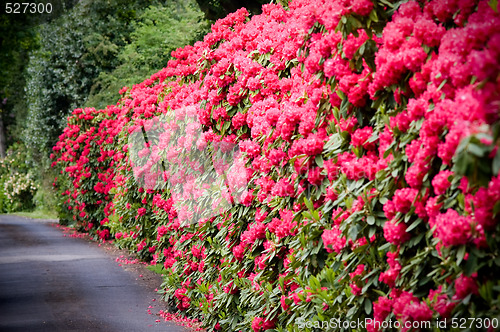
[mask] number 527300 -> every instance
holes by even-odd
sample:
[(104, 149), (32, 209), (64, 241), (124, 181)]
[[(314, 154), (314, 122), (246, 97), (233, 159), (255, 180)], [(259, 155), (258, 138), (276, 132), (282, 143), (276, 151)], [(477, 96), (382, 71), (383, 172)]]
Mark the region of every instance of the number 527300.
[(496, 318), (491, 318), (493, 319), (487, 318), (453, 318), (451, 323), (451, 327), (455, 329), (478, 328), (498, 328), (499, 324), (499, 320)]
[(41, 14), (45, 13), (50, 14), (53, 9), (52, 4), (49, 2), (45, 4), (43, 3), (20, 3), (14, 2), (16, 3), (5, 3), (5, 13), (10, 14), (24, 14), (28, 13), (33, 14)]

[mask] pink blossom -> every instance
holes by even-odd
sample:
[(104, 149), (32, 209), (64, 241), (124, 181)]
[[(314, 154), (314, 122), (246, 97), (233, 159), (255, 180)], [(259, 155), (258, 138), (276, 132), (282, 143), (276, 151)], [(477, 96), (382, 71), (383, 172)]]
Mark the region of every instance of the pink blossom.
[(470, 294), (478, 294), (478, 287), (476, 282), (475, 277), (471, 276), (472, 277), (468, 277), (462, 274), (455, 280), (455, 294), (453, 297), (454, 300), (461, 300), (463, 299)]
[(404, 189), (399, 189), (395, 191), (393, 199), (394, 207), (395, 210), (404, 214), (409, 212), (412, 206), (414, 206), (418, 193), (418, 190), (409, 188), (402, 188)]
[(274, 321), (270, 321), (266, 319), (260, 317), (256, 317), (252, 322), (252, 328), (254, 332), (265, 331), (269, 329), (273, 329), (275, 326), (275, 325)]
[(404, 321), (421, 322), (426, 321), (431, 321), (433, 313), (432, 311), (425, 302), (412, 302), (405, 307), (402, 314)]
[(429, 299), (431, 302), (435, 311), (437, 311), (442, 318), (447, 318), (451, 317), (451, 314), (456, 304), (451, 301), (450, 300), (447, 295), (442, 293), (442, 286), (440, 285), (437, 290), (429, 290)]
[(432, 181), (432, 184), (434, 188), (434, 190), (437, 195), (441, 195), (444, 194), (451, 184), (449, 180), (448, 179), (452, 174), (453, 176), (453, 172), (445, 170), (440, 172), (436, 175)]
[(281, 219), (273, 218), (272, 222), (268, 224), (269, 231), (273, 233), (280, 239), (287, 236), (296, 234), (297, 230), (296, 229), (297, 223), (293, 221), (294, 213), (293, 211), (285, 210), (281, 210), (280, 213)]
[(353, 283), (351, 284), (350, 285), (352, 294), (356, 296), (359, 296), (361, 294), (362, 288), (357, 286), (357, 285)]
[(325, 176), (321, 175), (321, 168), (317, 167), (310, 169), (308, 175), (308, 181), (313, 185), (317, 186), (321, 185), (322, 182), (324, 177)]
[(471, 234), (471, 223), (468, 217), (460, 216), (456, 211), (452, 209), (448, 209), (445, 213), (437, 215), (435, 219), (435, 230), (434, 235), (442, 241), (443, 245), (448, 246), (460, 245), (465, 244), (469, 241)]
[(283, 310), (287, 311), (290, 307), (290, 306), (286, 304), (286, 299), (289, 299), (283, 295), (282, 295), (280, 299), (281, 307), (282, 305)]
[(407, 241), (411, 238), (411, 234), (406, 231), (407, 227), (403, 222), (399, 222), (393, 219), (388, 221), (384, 224), (384, 236), (387, 241), (395, 245), (399, 245)]
[(345, 237), (342, 237), (342, 233), (338, 227), (335, 227), (330, 230), (324, 230), (323, 234), (321, 236), (326, 249), (330, 254), (334, 251), (338, 254), (345, 247), (346, 241)]
[(293, 186), (288, 179), (284, 178), (283, 178), (276, 183), (271, 192), (272, 195), (282, 197), (293, 196), (295, 192), (295, 191)]
[(383, 323), (386, 318), (392, 311), (392, 305), (393, 301), (391, 299), (380, 296), (377, 301), (373, 303), (373, 308), (374, 316), (372, 322), (368, 321), (369, 325), (367, 323), (367, 331), (379, 331), (375, 328)]
[(361, 147), (361, 146), (367, 149), (372, 149), (370, 148), (374, 147), (374, 142), (370, 143), (366, 141), (372, 136), (373, 128), (371, 127), (365, 127), (361, 129), (358, 129), (352, 134), (351, 139), (351, 144), (356, 147)]
[(387, 256), (388, 257), (387, 261), (390, 267), (388, 271), (381, 273), (379, 277), (379, 281), (381, 281), (388, 285), (389, 287), (393, 287), (395, 286), (395, 282), (397, 278), (398, 277), (402, 267), (400, 263), (396, 260), (398, 254), (397, 252), (393, 253), (389, 252), (388, 251)]
[(358, 275), (360, 275), (364, 272), (365, 268), (365, 265), (363, 264), (359, 264), (356, 268), (354, 272), (350, 273), (349, 274), (349, 275), (351, 279)]

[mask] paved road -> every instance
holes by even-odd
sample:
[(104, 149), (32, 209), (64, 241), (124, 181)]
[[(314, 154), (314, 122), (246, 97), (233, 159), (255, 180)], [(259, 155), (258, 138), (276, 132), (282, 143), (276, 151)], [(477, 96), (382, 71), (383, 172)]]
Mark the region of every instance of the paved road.
[(163, 321), (155, 322), (158, 317), (147, 313), (148, 308), (157, 295), (132, 273), (120, 267), (112, 257), (94, 244), (82, 239), (70, 237), (64, 237), (61, 230), (48, 223), (19, 217), (0, 215), (0, 331), (16, 332), (57, 331), (104, 331), (109, 332), (148, 331), (187, 332), (184, 328)]

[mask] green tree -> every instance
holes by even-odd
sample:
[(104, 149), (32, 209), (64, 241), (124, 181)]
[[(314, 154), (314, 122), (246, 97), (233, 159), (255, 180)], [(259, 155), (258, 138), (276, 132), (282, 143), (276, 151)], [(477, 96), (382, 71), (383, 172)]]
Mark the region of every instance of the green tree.
[[(6, 150), (6, 135), (11, 140), (6, 133), (6, 128), (15, 122), (15, 116), (14, 107), (23, 102), (23, 89), (25, 82), (22, 73), (28, 56), (28, 52), (36, 46), (36, 35), (31, 27), (32, 23), (30, 17), (23, 15), (13, 15), (1, 14), (0, 19), (0, 66), (1, 70), (0, 77), (0, 157), (4, 159)], [(19, 111), (23, 111), (23, 107), (17, 107)]]
[(31, 149), (36, 159), (43, 155), (48, 156), (48, 151), (55, 142), (61, 131), (66, 117), (73, 109), (86, 106), (103, 107), (116, 102), (119, 97), (118, 92), (122, 86), (140, 82), (167, 64), (171, 51), (195, 40), (203, 35), (208, 25), (194, 1), (182, 1), (138, 0), (131, 2), (127, 0), (81, 0), (69, 11), (56, 20), (39, 26), (37, 30), (41, 47), (32, 53), (27, 70), (26, 92), (28, 103), (26, 119), (23, 125), (23, 140)]
[[(6, 12), (6, 8), (2, 5), (0, 16), (0, 117), (0, 155), (3, 156), (3, 152), (5, 148), (2, 143), (2, 136), (6, 133), (6, 146), (12, 145), (15, 141), (19, 141), (21, 137), (19, 133), (27, 113), (27, 106), (25, 92), (26, 78), (25, 71), (29, 58), (29, 53), (39, 47), (39, 41), (37, 33), (37, 26), (41, 24), (51, 22), (73, 7), (77, 0), (62, 0), (55, 2), (51, 2), (52, 8), (51, 13), (44, 13), (34, 14), (30, 13), (22, 14), (10, 14)], [(49, 0), (36, 0), (35, 3), (47, 3)]]
[(40, 25), (37, 30), (39, 37), (40, 48), (31, 54), (26, 76), (26, 90), (28, 105), (26, 120), (23, 125), (23, 139), (35, 155), (48, 155), (47, 151), (57, 139), (66, 116), (75, 108), (83, 106), (98, 75), (103, 71), (110, 71), (116, 67), (118, 50), (129, 42), (129, 36), (133, 29), (131, 23), (136, 17), (136, 12), (145, 4), (150, 4), (154, 1), (136, 1), (132, 3), (126, 0), (81, 0), (70, 10), (56, 20)]
[(141, 82), (146, 78), (166, 66), (171, 57), (171, 52), (178, 48), (199, 40), (209, 31), (210, 22), (204, 19), (204, 15), (194, 0), (188, 1), (179, 1), (151, 6), (144, 10), (137, 20), (132, 23), (134, 30), (130, 35), (130, 43), (121, 48), (117, 56), (119, 64), (113, 71), (102, 71), (92, 87), (86, 106), (102, 108), (109, 104), (115, 103), (120, 97), (118, 91), (124, 86), (130, 86)]

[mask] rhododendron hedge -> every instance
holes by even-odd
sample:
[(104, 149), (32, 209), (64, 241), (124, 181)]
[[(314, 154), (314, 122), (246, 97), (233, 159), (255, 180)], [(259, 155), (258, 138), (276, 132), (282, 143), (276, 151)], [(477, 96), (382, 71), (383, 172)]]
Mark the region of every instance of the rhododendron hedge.
[[(398, 2), (361, 0), (339, 1), (292, 1), (286, 9), (278, 5), (264, 5), (262, 14), (250, 18), (244, 8), (216, 22), (203, 41), (176, 51), (166, 68), (131, 89), (123, 88), (120, 102), (103, 110), (78, 109), (68, 118), (68, 125), (54, 149), (54, 166), (62, 171), (55, 184), (61, 193), (64, 218), (103, 239), (113, 238), (116, 244), (135, 252), (165, 275), (164, 299), (186, 314), (201, 321), (209, 331), (299, 330), (298, 320), (319, 324), (335, 317), (343, 321), (369, 318), (407, 322), (470, 317), (498, 318), (500, 301), (499, 215), (500, 199), (499, 107), (500, 103), (500, 15), (495, 1), (445, 0)], [(188, 184), (200, 203), (210, 201), (210, 190), (195, 192), (196, 171), (208, 166), (197, 161), (200, 150), (218, 158), (229, 153), (221, 144), (236, 146), (235, 157), (244, 164), (234, 172), (223, 162), (214, 166), (218, 172), (245, 184), (237, 199), (230, 198), (237, 189), (222, 193), (231, 204), (226, 210), (192, 223), (181, 197), (174, 192), (176, 185)], [(200, 137), (192, 135), (191, 125), (164, 122), (164, 134), (149, 138), (138, 153), (139, 166), (134, 164), (129, 136), (140, 129), (145, 133), (163, 116), (178, 119), (196, 115)], [(168, 162), (173, 168), (157, 168)], [(152, 186), (144, 185), (152, 175)], [(372, 323), (367, 330), (378, 330)]]

